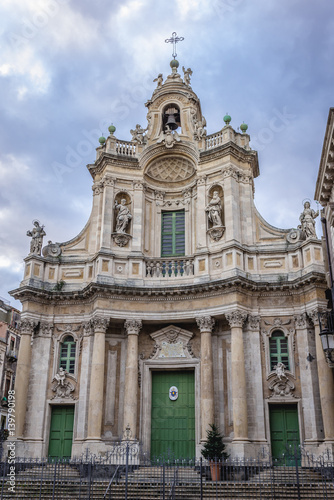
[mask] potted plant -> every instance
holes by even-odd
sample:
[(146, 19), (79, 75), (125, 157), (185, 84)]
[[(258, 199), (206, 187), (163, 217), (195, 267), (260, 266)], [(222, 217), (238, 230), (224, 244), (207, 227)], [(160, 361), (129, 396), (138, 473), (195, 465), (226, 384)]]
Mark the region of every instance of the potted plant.
[(207, 430), (207, 438), (205, 442), (201, 451), (202, 456), (210, 462), (211, 479), (214, 481), (220, 480), (220, 464), (222, 461), (227, 459), (229, 455), (225, 452), (225, 445), (223, 442), (223, 437), (220, 433), (218, 427), (214, 424), (210, 424), (210, 430)]

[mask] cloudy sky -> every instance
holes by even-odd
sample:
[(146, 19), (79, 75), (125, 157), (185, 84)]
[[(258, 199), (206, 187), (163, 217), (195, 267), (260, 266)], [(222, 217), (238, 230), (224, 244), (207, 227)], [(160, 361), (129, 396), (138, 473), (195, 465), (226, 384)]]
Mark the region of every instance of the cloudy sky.
[(313, 199), (318, 168), (329, 107), (334, 105), (334, 3), (330, 0), (307, 1), (303, 0), (127, 0), (121, 1), (107, 0), (2, 0), (0, 8), (0, 265), (0, 296), (19, 306), (8, 294), (22, 280), (23, 260), (30, 250), (26, 231), (32, 228), (32, 219), (38, 219), (44, 224), (48, 240), (62, 242), (74, 237), (83, 227), (91, 213), (92, 181), (85, 164), (94, 162), (98, 138), (111, 122), (116, 126), (116, 138), (131, 140), (130, 130), (137, 123), (145, 124), (146, 109), (143, 104), (151, 95), (155, 87), (153, 80), (160, 72), (167, 76), (173, 47), (163, 42), (174, 31), (185, 40), (177, 46), (179, 65), (193, 68), (192, 87), (200, 98), (209, 134), (221, 130), (226, 111), (232, 116), (232, 126), (237, 129), (243, 121), (248, 124), (253, 148), (259, 151), (260, 177), (255, 180), (255, 204), (268, 223), (281, 228), (297, 227), (303, 199)]

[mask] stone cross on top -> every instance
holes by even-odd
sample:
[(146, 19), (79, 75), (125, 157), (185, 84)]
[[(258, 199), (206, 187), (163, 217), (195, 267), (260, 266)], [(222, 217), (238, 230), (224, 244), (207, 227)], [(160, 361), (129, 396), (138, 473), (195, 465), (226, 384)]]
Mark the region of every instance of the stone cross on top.
[(165, 40), (165, 43), (173, 43), (173, 53), (172, 55), (174, 59), (175, 59), (177, 55), (176, 50), (176, 44), (179, 42), (184, 40), (184, 37), (177, 37), (177, 33), (175, 32), (173, 32), (171, 38)]

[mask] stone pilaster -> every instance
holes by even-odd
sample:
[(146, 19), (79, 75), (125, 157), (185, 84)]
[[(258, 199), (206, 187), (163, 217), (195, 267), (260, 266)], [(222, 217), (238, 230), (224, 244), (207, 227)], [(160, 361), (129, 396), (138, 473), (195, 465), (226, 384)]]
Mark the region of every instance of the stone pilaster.
[(105, 334), (109, 323), (109, 319), (99, 317), (91, 319), (91, 325), (94, 332), (94, 339), (92, 361), (90, 383), (90, 389), (88, 413), (88, 431), (87, 440), (101, 440), (104, 391), (104, 378), (105, 356)]
[(134, 183), (133, 208), (133, 228), (132, 251), (135, 252), (142, 252), (143, 228), (143, 217), (144, 197), (144, 193), (145, 187), (143, 183), (139, 182)]
[(113, 218), (114, 196), (114, 179), (107, 175), (103, 179), (104, 190), (103, 193), (102, 219), (101, 243), (101, 247), (109, 249), (111, 248), (111, 239), (110, 235), (113, 231)]
[(259, 315), (248, 315), (247, 320), (247, 329), (245, 335), (245, 345), (246, 353), (245, 366), (248, 372), (252, 375), (247, 378), (246, 384), (247, 386), (247, 393), (252, 395), (247, 411), (248, 415), (249, 433), (248, 437), (264, 446), (267, 442), (266, 438), (263, 390), (263, 380), (261, 366), (261, 352), (260, 321), (261, 319)]
[(125, 373), (124, 405), (124, 415), (123, 428), (129, 430), (128, 434), (131, 439), (136, 439), (137, 425), (137, 416), (138, 408), (137, 410), (138, 386), (138, 337), (142, 324), (141, 320), (134, 319), (136, 320), (126, 320), (124, 325), (127, 333), (127, 349)]
[(308, 321), (307, 314), (305, 312), (294, 317), (296, 332), (298, 352), (298, 356), (300, 371), (300, 378), (303, 406), (304, 431), (305, 435), (305, 445), (311, 442), (315, 442), (319, 440), (317, 425), (317, 412), (319, 409), (315, 399), (315, 386), (314, 382), (316, 378), (316, 363), (309, 360), (309, 354), (313, 351), (314, 347), (310, 345), (310, 340), (308, 332), (309, 323)]
[(205, 209), (206, 205), (206, 176), (202, 176), (197, 181), (197, 201), (196, 224), (196, 239), (197, 237), (196, 246), (198, 251), (202, 252), (207, 251), (207, 224), (206, 220), (207, 216)]
[(207, 431), (210, 427), (209, 426), (214, 423), (214, 398), (213, 375), (213, 367), (212, 344), (211, 335), (215, 322), (215, 320), (210, 316), (204, 316), (196, 318), (196, 321), (201, 333), (201, 440), (205, 440), (207, 436)]
[(35, 328), (37, 324), (37, 322), (29, 320), (22, 320), (19, 324), (19, 329), (21, 337), (20, 346), (17, 365), (15, 385), (15, 397), (16, 405), (15, 412), (16, 422), (15, 432), (17, 438), (22, 438), (24, 433), (24, 425), (26, 412), (31, 362), (31, 339)]
[(229, 166), (222, 171), (224, 182), (224, 197), (225, 219), (225, 224), (226, 228), (225, 235), (226, 241), (234, 240), (241, 241), (240, 212), (240, 198), (238, 178), (238, 170), (233, 166)]
[(322, 346), (320, 335), (320, 329), (318, 317), (318, 309), (315, 309), (307, 313), (314, 325), (315, 330), (316, 352), (319, 385), (321, 406), (325, 439), (325, 441), (332, 443), (334, 442), (334, 386), (333, 373), (330, 367), (328, 366)]
[(243, 338), (243, 325), (248, 315), (239, 311), (235, 311), (230, 313), (226, 314), (226, 318), (229, 323), (231, 330), (231, 369), (232, 391), (233, 422), (234, 432), (234, 436), (233, 441), (243, 442), (248, 441), (248, 429), (247, 406), (247, 392), (246, 387), (245, 364)]

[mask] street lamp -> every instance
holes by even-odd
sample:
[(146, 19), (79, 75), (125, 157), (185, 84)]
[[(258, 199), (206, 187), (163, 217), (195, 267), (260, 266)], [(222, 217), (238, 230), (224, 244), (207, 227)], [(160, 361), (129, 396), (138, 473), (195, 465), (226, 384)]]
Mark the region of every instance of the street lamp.
[[(323, 313), (319, 315), (320, 335), (323, 349), (325, 354), (326, 360), (330, 367), (334, 369), (334, 335), (333, 320), (332, 313), (328, 313), (325, 319)], [(323, 326), (321, 319), (326, 322), (327, 324)]]

